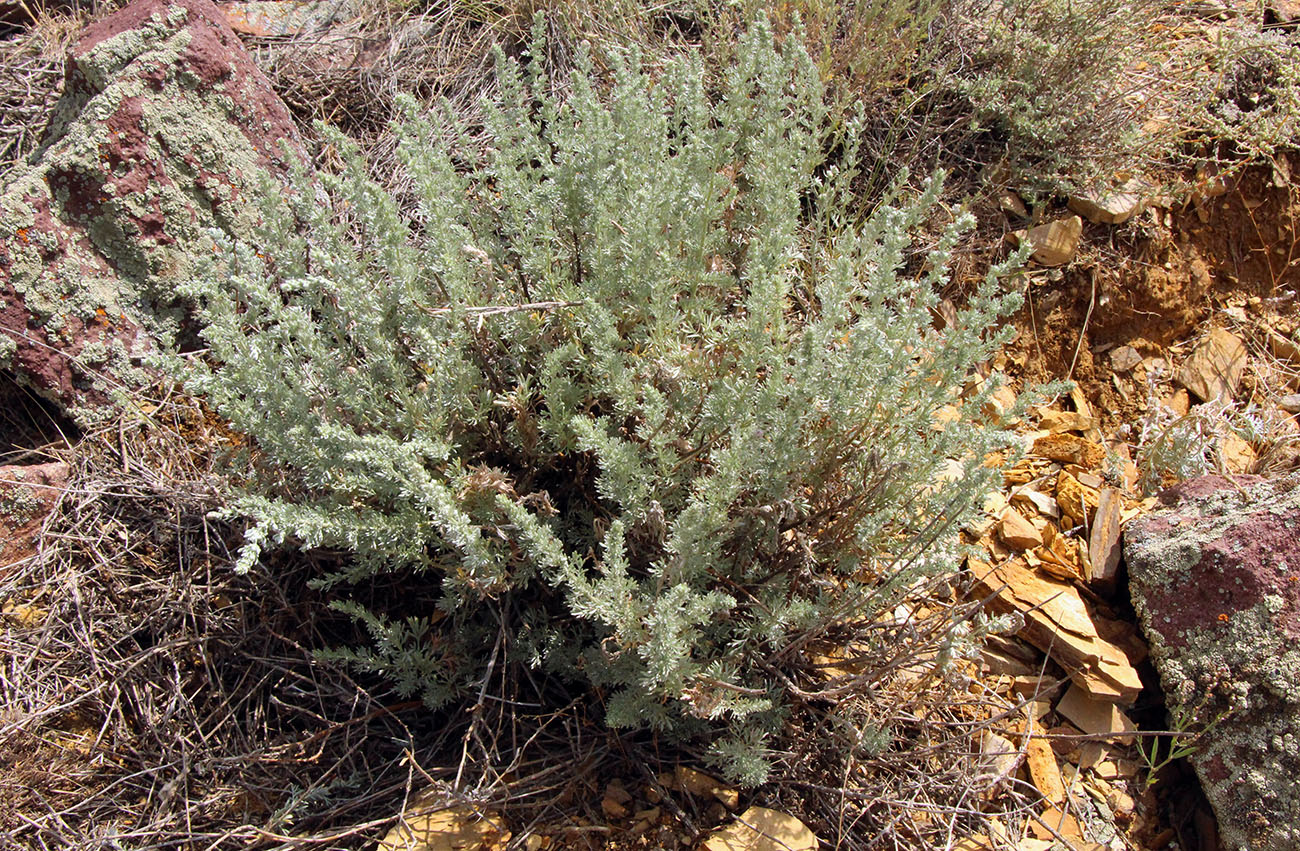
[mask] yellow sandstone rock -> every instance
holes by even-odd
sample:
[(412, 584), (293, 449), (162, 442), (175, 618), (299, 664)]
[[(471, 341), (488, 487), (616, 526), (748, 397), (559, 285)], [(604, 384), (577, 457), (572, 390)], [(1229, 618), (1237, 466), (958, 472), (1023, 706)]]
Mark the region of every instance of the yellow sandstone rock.
[(808, 827), (795, 817), (781, 812), (761, 807), (751, 807), (730, 824), (713, 833), (702, 846), (705, 851), (816, 851), (819, 844), (818, 839)]
[(502, 851), (509, 841), (511, 834), (496, 815), (488, 812), (480, 812), (469, 806), (460, 805), (449, 807), (442, 806), (429, 797), (416, 797), (400, 820), (378, 844), (375, 851)]

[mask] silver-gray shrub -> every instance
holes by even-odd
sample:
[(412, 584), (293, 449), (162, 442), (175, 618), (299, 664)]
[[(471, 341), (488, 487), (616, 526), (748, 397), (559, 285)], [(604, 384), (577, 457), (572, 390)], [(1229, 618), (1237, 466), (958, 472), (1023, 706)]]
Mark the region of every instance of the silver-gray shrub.
[[(635, 55), (610, 57), (607, 86), (584, 54), (562, 101), (532, 67), (498, 57), (499, 98), (485, 106), (485, 127), (468, 128), (405, 104), (400, 157), (415, 196), (401, 203), (368, 178), (366, 163), (342, 137), (323, 131), (342, 164), (329, 174), (303, 175), (264, 204), (265, 224), (251, 243), (224, 242), (192, 289), (209, 347), (205, 366), (191, 366), (189, 384), (250, 439), (253, 477), (231, 510), (251, 520), (237, 568), (253, 568), (270, 545), (346, 549), (350, 566), (321, 582), (374, 634), (374, 647), (341, 651), (437, 706), (476, 688), (505, 630), (511, 660), (544, 667), (602, 694), (609, 724), (713, 735), (734, 776), (761, 781), (764, 738), (779, 724), (788, 682), (773, 667), (794, 661), (796, 644), (835, 625), (885, 618), (918, 581), (958, 565), (956, 530), (991, 484), (985, 455), (1008, 444), (1008, 435), (980, 422), (987, 394), (959, 398), (964, 379), (1002, 341), (994, 326), (1014, 305), (993, 271), (954, 323), (936, 331), (930, 314), (967, 216), (938, 209), (939, 180), (865, 211), (853, 195), (856, 123), (828, 115), (818, 74), (801, 48), (779, 48), (762, 22), (745, 35), (739, 60), (709, 93), (699, 59), (687, 57), (649, 73)], [(379, 573), (399, 575), (417, 597), (435, 588), (438, 610), (378, 612), (348, 601), (346, 588)], [(955, 404), (964, 416), (945, 425), (935, 412)]]

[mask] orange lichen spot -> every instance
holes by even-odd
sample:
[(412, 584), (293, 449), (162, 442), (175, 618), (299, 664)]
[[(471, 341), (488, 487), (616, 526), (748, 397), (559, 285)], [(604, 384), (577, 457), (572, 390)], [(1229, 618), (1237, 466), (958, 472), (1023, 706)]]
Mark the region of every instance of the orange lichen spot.
[(16, 235), (20, 241), (25, 244), (29, 243), (28, 228), (17, 228)]
[(1230, 619), (1228, 614), (1224, 613), (1220, 613), (1218, 616), (1218, 619), (1220, 622), (1227, 623)]
[(97, 308), (95, 311), (96, 316), (101, 319), (107, 318), (107, 311), (103, 308)]

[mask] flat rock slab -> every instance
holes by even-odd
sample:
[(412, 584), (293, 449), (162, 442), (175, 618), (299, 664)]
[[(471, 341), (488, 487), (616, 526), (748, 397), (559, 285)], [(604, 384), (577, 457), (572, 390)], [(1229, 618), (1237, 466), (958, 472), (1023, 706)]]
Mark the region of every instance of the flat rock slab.
[(1272, 481), (1250, 476), (1197, 478), (1160, 494), (1161, 508), (1129, 524), (1124, 536), (1132, 599), (1146, 633), (1171, 713), (1191, 713), (1203, 724), (1227, 712), (1212, 733), (1202, 738), (1191, 760), (1219, 820), (1225, 848), (1291, 851), (1300, 847), (1300, 682), (1300, 473)]
[(1016, 560), (1009, 561), (996, 567), (971, 559), (969, 563), (975, 581), (974, 592), (987, 600), (990, 610), (999, 614), (1018, 613), (1025, 619), (1018, 636), (1051, 656), (1090, 697), (1131, 705), (1141, 692), (1142, 684), (1124, 649), (1101, 636), (1103, 619), (1097, 617), (1071, 582), (1039, 572)]
[(251, 235), (266, 178), (283, 173), (301, 156), (301, 145), (289, 113), (218, 10), (209, 0), (137, 0), (87, 29), (68, 55), (65, 88), (31, 162), (4, 176), (0, 192), (0, 369), (11, 369), (21, 381), (67, 408), (99, 404), (136, 370), (155, 339), (173, 338), (185, 331), (186, 309), (175, 297), (176, 283), (186, 279), (195, 257), (210, 249), (212, 228), (239, 238)]
[(1082, 234), (1082, 221), (1079, 216), (1075, 215), (1033, 227), (1025, 231), (1013, 231), (1012, 238), (1018, 245), (1027, 241), (1030, 246), (1032, 260), (1044, 266), (1060, 266), (1072, 260), (1078, 249)]
[(761, 807), (751, 807), (730, 824), (714, 832), (703, 844), (704, 851), (815, 851), (819, 845), (819, 841), (809, 828), (796, 818), (785, 813)]
[(1232, 399), (1245, 371), (1248, 353), (1244, 342), (1236, 335), (1224, 329), (1215, 328), (1196, 346), (1175, 375), (1175, 379), (1197, 397), (1205, 402), (1220, 399), (1228, 400)]
[(1092, 222), (1116, 225), (1127, 221), (1143, 211), (1146, 205), (1144, 194), (1149, 190), (1145, 183), (1137, 178), (1133, 178), (1114, 188), (1083, 191), (1070, 198), (1068, 204), (1070, 209)]

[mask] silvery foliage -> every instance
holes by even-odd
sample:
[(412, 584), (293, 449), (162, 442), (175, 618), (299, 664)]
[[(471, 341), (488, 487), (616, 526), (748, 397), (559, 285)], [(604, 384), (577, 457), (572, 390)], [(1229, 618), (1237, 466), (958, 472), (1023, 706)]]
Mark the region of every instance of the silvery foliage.
[(1136, 461), (1140, 472), (1139, 487), (1144, 494), (1150, 495), (1173, 483), (1214, 472), (1229, 473), (1224, 447), (1227, 438), (1235, 437), (1255, 446), (1274, 447), (1286, 442), (1290, 436), (1283, 419), (1269, 415), (1253, 403), (1239, 403), (1225, 396), (1195, 405), (1185, 415), (1174, 412), (1161, 397), (1163, 370), (1154, 368), (1147, 371), (1147, 408), (1136, 435)]
[[(992, 328), (1017, 302), (998, 283), (1014, 264), (993, 270), (954, 323), (936, 331), (931, 320), (952, 250), (971, 219), (940, 211), (937, 177), (904, 203), (901, 191), (869, 211), (853, 195), (859, 121), (832, 120), (815, 67), (798, 46), (779, 47), (762, 21), (745, 36), (738, 63), (707, 93), (701, 60), (689, 56), (648, 73), (636, 54), (609, 57), (607, 87), (584, 52), (562, 101), (535, 65), (497, 58), (499, 97), (486, 105), (485, 145), (446, 110), (430, 117), (404, 101), (400, 151), (414, 197), (400, 202), (369, 178), (364, 160), (340, 135), (321, 128), (343, 164), (333, 174), (298, 175), (289, 191), (268, 192), (262, 228), (250, 242), (224, 241), (189, 293), (200, 306), (209, 366), (190, 365), (189, 386), (253, 441), (256, 472), (230, 511), (251, 520), (237, 569), (251, 570), (274, 545), (347, 550), (350, 567), (321, 581), (374, 636), (375, 646), (341, 652), (436, 706), (476, 689), (505, 629), (510, 662), (542, 666), (599, 690), (609, 724), (712, 736), (731, 773), (752, 784), (765, 776), (763, 751), (787, 701), (772, 662), (791, 658), (797, 638), (890, 612), (919, 580), (955, 570), (961, 553), (956, 531), (998, 474), (982, 461), (1011, 440), (978, 413), (997, 384), (963, 401), (956, 388), (1005, 338)], [(395, 571), (413, 591), (403, 612), (368, 611), (345, 597), (351, 584)], [(956, 404), (964, 417), (938, 426), (935, 412)]]

